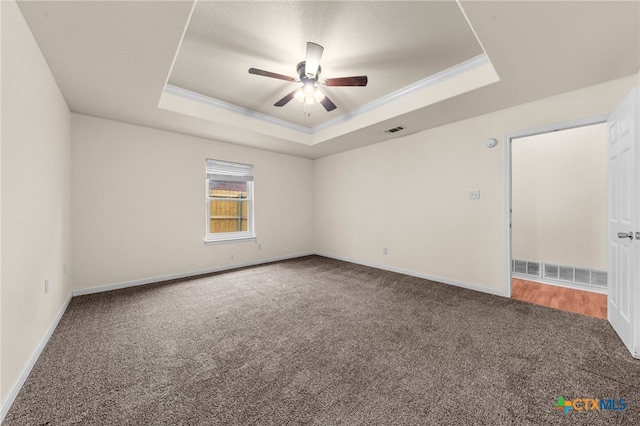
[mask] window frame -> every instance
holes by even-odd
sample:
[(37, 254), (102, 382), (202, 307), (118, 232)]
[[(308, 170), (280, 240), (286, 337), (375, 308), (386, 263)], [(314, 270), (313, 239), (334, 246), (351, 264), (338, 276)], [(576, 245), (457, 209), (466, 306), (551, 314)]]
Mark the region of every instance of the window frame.
[[(206, 165), (205, 188), (205, 245), (246, 241), (255, 241), (254, 208), (254, 196), (253, 165), (207, 158), (205, 163)], [(225, 232), (211, 233), (211, 201), (215, 199), (219, 201), (235, 201), (242, 200), (247, 202), (247, 231)], [(247, 198), (232, 198), (210, 197), (210, 183), (212, 175), (220, 176), (219, 180), (224, 181), (232, 180), (246, 182), (247, 184)], [(214, 171), (217, 165), (223, 171), (219, 172)], [(238, 167), (239, 171), (233, 171), (234, 167)]]

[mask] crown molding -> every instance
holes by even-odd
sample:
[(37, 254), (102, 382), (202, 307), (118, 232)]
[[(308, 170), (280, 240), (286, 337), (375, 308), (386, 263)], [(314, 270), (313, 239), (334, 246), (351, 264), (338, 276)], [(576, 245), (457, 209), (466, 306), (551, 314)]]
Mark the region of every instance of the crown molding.
[(398, 101), (412, 94), (437, 85), (453, 78), (490, 64), (488, 56), (483, 53), (428, 77), (411, 84), (377, 99), (364, 105), (311, 128), (303, 126), (246, 108), (217, 99), (167, 83), (164, 89), (164, 94), (176, 96), (187, 100), (221, 109), (250, 118), (308, 135), (314, 135), (353, 118)]

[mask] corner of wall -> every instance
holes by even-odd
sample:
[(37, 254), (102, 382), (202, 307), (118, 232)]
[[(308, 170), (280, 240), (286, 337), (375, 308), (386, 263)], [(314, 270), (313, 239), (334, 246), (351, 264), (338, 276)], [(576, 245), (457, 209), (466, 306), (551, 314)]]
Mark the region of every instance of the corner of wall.
[(65, 269), (71, 261), (70, 154), (70, 111), (53, 75), (15, 1), (1, 1), (0, 6), (0, 20), (1, 56), (0, 70), (2, 94), (0, 111), (1, 133), (0, 231), (2, 235), (0, 242), (0, 322), (0, 421), (4, 417), (67, 306), (71, 296), (71, 280)]
[[(3, 72), (2, 50), (3, 18), (3, 6), (4, 2), (0, 2), (0, 177), (2, 176), (2, 152), (3, 138), (2, 125), (3, 121), (2, 98), (2, 92), (3, 82), (2, 78)], [(2, 184), (0, 178), (0, 360), (1, 360), (2, 349), (3, 345), (2, 344), (2, 293), (3, 284), (2, 277), (2, 262), (3, 258), (2, 253)], [(4, 418), (4, 398), (1, 391), (3, 380), (2, 370), (0, 361), (0, 424)]]

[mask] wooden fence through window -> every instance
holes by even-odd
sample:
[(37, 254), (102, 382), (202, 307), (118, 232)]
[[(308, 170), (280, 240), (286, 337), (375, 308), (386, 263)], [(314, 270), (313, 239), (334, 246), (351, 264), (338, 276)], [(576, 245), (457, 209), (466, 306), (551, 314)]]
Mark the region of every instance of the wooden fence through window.
[[(212, 197), (209, 208), (210, 216), (210, 233), (237, 232), (247, 231), (248, 205), (247, 196), (246, 192), (236, 191), (214, 190), (210, 190), (210, 197)], [(223, 199), (214, 199), (216, 198), (225, 198)]]

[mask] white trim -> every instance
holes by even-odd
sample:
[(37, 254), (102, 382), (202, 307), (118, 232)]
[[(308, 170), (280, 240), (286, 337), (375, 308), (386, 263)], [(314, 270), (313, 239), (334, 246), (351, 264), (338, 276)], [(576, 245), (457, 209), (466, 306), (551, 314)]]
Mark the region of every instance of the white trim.
[(542, 126), (535, 128), (517, 131), (505, 134), (504, 138), (505, 144), (505, 168), (506, 172), (505, 193), (505, 212), (504, 221), (506, 229), (506, 250), (504, 267), (506, 271), (506, 277), (503, 292), (506, 297), (511, 297), (511, 283), (512, 273), (511, 269), (512, 259), (512, 235), (511, 218), (512, 196), (512, 160), (511, 143), (513, 139), (531, 136), (558, 131), (598, 124), (606, 122), (609, 114), (601, 114), (595, 116)]
[(243, 242), (254, 242), (258, 239), (255, 235), (253, 236), (242, 237), (232, 238), (226, 238), (214, 239), (204, 240), (204, 244), (207, 245), (226, 244), (230, 243)]
[(0, 414), (0, 424), (3, 421), (10, 408), (29, 375), (32, 369), (58, 324), (73, 297), (133, 287), (176, 279), (184, 278), (218, 272), (227, 271), (249, 266), (253, 266), (312, 255), (320, 256), (402, 274), (416, 277), (497, 296), (506, 296), (502, 291), (454, 280), (381, 264), (360, 261), (355, 259), (318, 252), (305, 252), (297, 254), (246, 262), (194, 271), (167, 275), (119, 283), (72, 291), (61, 308), (38, 346), (34, 351), (18, 379), (10, 391), (7, 398), (2, 404)]
[(5, 417), (22, 387), (27, 379), (32, 369), (42, 352), (56, 328), (59, 322), (66, 310), (72, 298), (72, 293), (70, 293), (63, 305), (59, 310), (40, 342), (31, 355), (27, 363), (23, 369), (17, 380), (11, 388), (5, 401), (3, 401), (0, 410), (0, 424), (4, 421)]
[(316, 255), (361, 265), (374, 268), (416, 277), (471, 290), (498, 296), (506, 296), (502, 290), (498, 290), (473, 284), (441, 277), (396, 267), (368, 262), (358, 260), (346, 257), (333, 255), (321, 252), (317, 252)]
[(595, 116), (558, 123), (513, 132), (510, 133), (505, 136), (505, 140), (511, 141), (511, 139), (537, 135), (561, 130), (565, 130), (587, 126), (603, 123), (607, 121), (609, 114), (600, 114)]
[(505, 254), (504, 265), (507, 265), (503, 288), (503, 292), (506, 297), (511, 298), (512, 294), (512, 235), (511, 231), (512, 227), (512, 213), (512, 173), (511, 150), (511, 144), (512, 136), (508, 135), (504, 135), (504, 164), (506, 180), (505, 181), (505, 190), (504, 209), (506, 229), (505, 236)]
[(413, 83), (353, 110), (310, 128), (277, 118), (207, 96), (193, 91), (169, 84), (165, 85), (164, 94), (172, 95), (203, 104), (223, 109), (249, 117), (311, 135), (318, 133), (340, 123), (351, 119), (356, 116), (393, 102), (403, 97), (423, 89), (434, 86), (440, 83), (491, 63), (487, 55), (483, 53), (414, 83)]
[(320, 252), (305, 252), (297, 254), (283, 256), (255, 261), (239, 263), (200, 270), (155, 277), (83, 289), (73, 291), (73, 297), (115, 290), (162, 282), (166, 281), (231, 270), (249, 266), (253, 266), (313, 255), (320, 256), (370, 267), (374, 268), (416, 277), (481, 292), (499, 296), (506, 296), (503, 291), (455, 280), (391, 266), (362, 261), (346, 257), (338, 256)]
[[(211, 161), (221, 163), (224, 161), (219, 160), (215, 160), (207, 158), (206, 163), (205, 204), (205, 236), (204, 245), (212, 245), (220, 243), (224, 243), (256, 241), (254, 207), (254, 196), (253, 165), (230, 162), (224, 162), (231, 167), (235, 165), (242, 166), (249, 166), (251, 171), (251, 180), (246, 180), (247, 188), (247, 198), (220, 198), (212, 197), (210, 193), (210, 180), (217, 180), (211, 176), (217, 176), (211, 165)], [(247, 202), (247, 231), (241, 231), (218, 233), (212, 233), (210, 228), (212, 219), (210, 209), (211, 201), (220, 201)], [(219, 180), (225, 179), (222, 175)]]
[(301, 253), (254, 261), (245, 262), (193, 271), (160, 276), (100, 286), (85, 289), (73, 290), (73, 297), (103, 292), (133, 287), (161, 282), (171, 280), (184, 278), (236, 269), (249, 266), (254, 266), (279, 261), (297, 258), (316, 254), (313, 252), (305, 252)]
[(310, 128), (292, 123), (288, 121), (280, 119), (223, 101), (173, 85), (167, 84), (164, 90), (164, 93), (184, 98), (188, 100), (223, 109), (249, 117), (257, 119), (307, 134), (311, 134), (314, 132)]
[(405, 96), (420, 90), (437, 85), (445, 81), (490, 63), (488, 56), (483, 53), (437, 73), (433, 75), (418, 81), (368, 103), (347, 113), (317, 125), (311, 129), (311, 133), (315, 134), (332, 126), (338, 123), (349, 120), (356, 116), (377, 108), (391, 103)]

